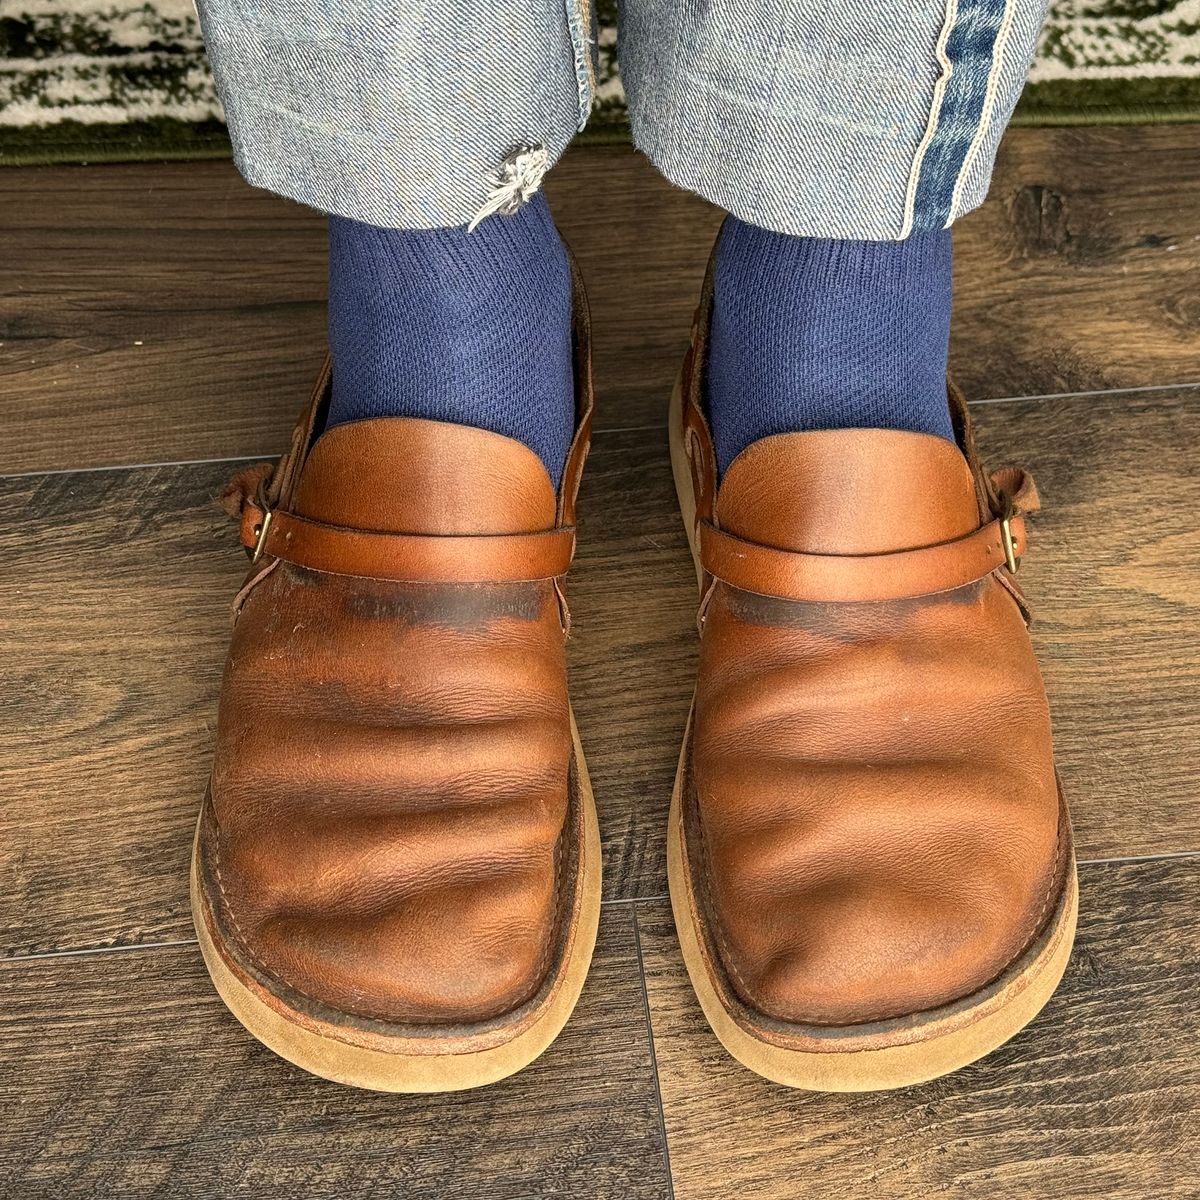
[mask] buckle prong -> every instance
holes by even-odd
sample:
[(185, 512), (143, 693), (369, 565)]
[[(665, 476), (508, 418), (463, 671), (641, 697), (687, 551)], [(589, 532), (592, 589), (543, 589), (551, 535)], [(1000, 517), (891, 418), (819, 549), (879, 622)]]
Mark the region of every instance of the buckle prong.
[(252, 564), (257, 564), (263, 554), (273, 515), (272, 509), (264, 508), (262, 520), (256, 527), (257, 540), (251, 558)]
[(1002, 498), (1004, 503), (1004, 510), (1000, 518), (1000, 535), (1006, 566), (1010, 573), (1016, 574), (1020, 565), (1020, 558), (1016, 555), (1011, 526), (1011, 520), (1014, 515), (1013, 501), (1009, 495), (1004, 494)]
[(255, 503), (263, 515), (261, 521), (255, 528), (256, 542), (251, 557), (251, 564), (257, 564), (263, 555), (268, 534), (272, 523), (273, 513), (268, 497), (269, 483), (276, 473), (277, 467), (259, 480), (255, 493)]

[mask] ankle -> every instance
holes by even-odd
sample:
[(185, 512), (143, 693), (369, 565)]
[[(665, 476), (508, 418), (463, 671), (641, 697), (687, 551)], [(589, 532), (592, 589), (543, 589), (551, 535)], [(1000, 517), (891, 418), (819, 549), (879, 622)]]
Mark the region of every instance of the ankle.
[(945, 386), (950, 310), (951, 254), (948, 232), (920, 235), (903, 242), (861, 242), (793, 237), (750, 226), (730, 217), (722, 230), (716, 256), (714, 309), (705, 395), (721, 472), (749, 444), (771, 434), (819, 429), (858, 427), (904, 429), (953, 439)]
[(410, 231), (383, 229), (331, 217), (329, 329), (334, 378), (329, 424), (381, 416), (419, 417), (482, 428), (523, 442), (539, 455), (556, 487), (574, 429), (573, 363), (571, 329), (572, 285), (567, 255), (544, 200), (539, 195), (515, 215), (490, 217), (470, 234), (463, 228)]

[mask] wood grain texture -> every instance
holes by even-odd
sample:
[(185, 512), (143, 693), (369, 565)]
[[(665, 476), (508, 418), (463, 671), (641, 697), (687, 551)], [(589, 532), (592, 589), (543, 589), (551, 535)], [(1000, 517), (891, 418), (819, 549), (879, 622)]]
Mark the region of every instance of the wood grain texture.
[(978, 397), (1008, 397), (1200, 381), (1200, 138), (1194, 125), (1011, 130), (1002, 147), (986, 204), (955, 227), (956, 277), (952, 362), (969, 394)]
[[(242, 184), (227, 162), (10, 169), (0, 173), (0, 205), (10, 234), (0, 275), (0, 388), (24, 419), (9, 426), (0, 448), (0, 473), (278, 453), (321, 357), (324, 334), (325, 234), (321, 216)], [(1004, 140), (988, 204), (958, 225), (954, 359), (973, 396), (1007, 396), (1200, 381), (1200, 140), (1189, 125), (1101, 129), (1013, 129)], [(558, 219), (588, 278), (595, 321), (599, 428), (651, 426), (661, 420), (720, 213), (704, 202), (667, 184), (628, 147), (588, 147), (570, 152), (546, 182)]]
[[(192, 826), (208, 769), (218, 684), (229, 632), (228, 603), (245, 569), (245, 557), (214, 500), (233, 464), (183, 465), (0, 479), (0, 554), (5, 565), (4, 605), (0, 605), (0, 794), (0, 954), (26, 954), (189, 937), (186, 880)], [(981, 439), (993, 463), (1021, 460), (1033, 468), (1045, 500), (1022, 571), (1038, 614), (1033, 631), (1048, 683), (1060, 760), (1083, 859), (1187, 851), (1200, 847), (1200, 822), (1191, 770), (1200, 736), (1200, 562), (1195, 464), (1200, 431), (1200, 391), (1179, 391), (975, 406)], [(598, 803), (605, 854), (605, 896), (617, 900), (665, 893), (665, 816), (696, 663), (694, 578), (673, 495), (663, 431), (599, 434), (580, 495), (580, 550), (569, 588), (574, 622), (569, 650), (572, 692)]]
[(0, 449), (0, 472), (278, 453), (324, 353), (325, 235), (318, 215), (244, 185), (229, 163), (40, 168), (0, 170), (0, 204), (8, 235), (0, 281), (0, 381), (9, 411), (21, 412)]
[[(984, 1063), (920, 1089), (871, 1097), (804, 1096), (771, 1087), (731, 1062), (705, 1028), (684, 975), (664, 902), (606, 905), (596, 960), (578, 1012), (546, 1057), (514, 1079), (475, 1095), (406, 1099), (345, 1090), (304, 1075), (249, 1039), (214, 996), (191, 939), (186, 874), (192, 827), (208, 766), (230, 601), (246, 562), (213, 499), (236, 462), (88, 471), (84, 466), (277, 454), (323, 353), (324, 232), (321, 217), (241, 185), (228, 163), (0, 171), (0, 202), (10, 234), (0, 271), (0, 388), (15, 419), (0, 440), (0, 473), (64, 470), (0, 480), (0, 954), (0, 1194), (28, 1197), (291, 1195), (342, 1197), (665, 1197), (670, 1191), (638, 965), (643, 950), (679, 1200), (738, 1197), (1172, 1198), (1196, 1194), (1196, 859), (1084, 866), (1081, 940), (1064, 988), (1036, 1025)], [(1045, 503), (1024, 568), (1081, 858), (1179, 853), (1200, 845), (1193, 762), (1200, 739), (1200, 544), (1196, 477), (1200, 388), (976, 405), (985, 453), (1034, 468)], [(547, 183), (562, 225), (589, 278), (596, 321), (599, 426), (581, 497), (581, 552), (572, 577), (572, 690), (600, 810), (609, 901), (663, 894), (665, 814), (695, 666), (694, 583), (667, 466), (663, 416), (718, 212), (665, 184), (629, 150), (594, 148), (570, 154)], [(1167, 384), (1200, 379), (1200, 148), (1193, 128), (1014, 130), (1004, 142), (989, 204), (958, 226), (954, 359), (974, 398)]]
[(664, 426), (646, 433), (606, 434), (594, 440), (579, 497), (579, 549), (569, 582), (573, 632), (569, 645), (570, 685), (598, 804), (605, 855), (605, 895), (622, 898), (665, 894), (665, 828), (676, 764), (692, 693), (697, 657), (695, 576), (675, 497)]
[[(208, 774), (220, 678), (231, 627), (228, 605), (246, 571), (246, 557), (214, 499), (239, 464), (212, 463), (0, 478), (0, 551), (5, 563), (5, 603), (0, 606), (0, 795), (0, 956), (154, 942), (190, 936), (187, 867), (195, 816)], [(674, 760), (691, 687), (693, 597), (679, 577), (686, 550), (675, 512), (664, 448), (639, 435), (611, 434), (597, 438), (586, 484), (583, 546), (570, 588), (576, 631), (570, 647), (574, 702), (595, 790), (605, 848), (607, 897), (661, 892), (661, 837)]]
[(1200, 1141), (1194, 1115), (1200, 1101), (1199, 1028), (1195, 1000), (1200, 974), (1195, 933), (1200, 861), (1179, 859), (1152, 863), (1092, 865), (1081, 869), (1081, 925), (1072, 964), (1056, 996), (1034, 1023), (991, 1056), (953, 1075), (902, 1091), (838, 1096), (794, 1091), (765, 1082), (731, 1059), (709, 1031), (686, 977), (666, 902), (639, 903), (639, 923), (676, 1200), (726, 1200), (731, 1197), (789, 1200), (802, 1195), (831, 1200), (944, 1196), (957, 1200), (1152, 1200), (1194, 1198)]
[(544, 1196), (664, 1200), (668, 1186), (630, 907), (608, 908), (589, 979), (577, 1011), (555, 1044), (527, 1070), (485, 1090), (438, 1096), (392, 1096), (345, 1088), (308, 1075), (273, 1055), (242, 1030), (215, 996), (195, 946), (35, 960), (0, 965), (0, 1091), (6, 1114), (0, 1133), (0, 1192), (27, 1200), (123, 1196), (211, 1199), (236, 1194), (344, 1199), (372, 1196), (466, 1200)]
[(0, 481), (0, 550), (4, 557), (4, 603), (0, 607), (0, 791), (7, 799), (0, 816), (0, 922), (8, 953), (190, 937), (187, 883), (189, 810), (198, 810), (209, 768), (211, 730), (230, 623), (228, 604), (245, 570), (245, 557), (214, 499), (231, 470), (227, 464), (24, 477)]
[[(1196, 803), (1195, 757), (1200, 743), (1200, 523), (1194, 515), (1200, 505), (1200, 390), (978, 405), (974, 409), (982, 454), (991, 466), (1020, 462), (1032, 470), (1045, 507), (1032, 521), (1031, 546), (1020, 575), (1035, 609), (1032, 633), (1050, 699), (1057, 759), (1071, 809), (1080, 859), (1200, 849), (1200, 815)], [(1173, 831), (1160, 841), (1155, 829)]]

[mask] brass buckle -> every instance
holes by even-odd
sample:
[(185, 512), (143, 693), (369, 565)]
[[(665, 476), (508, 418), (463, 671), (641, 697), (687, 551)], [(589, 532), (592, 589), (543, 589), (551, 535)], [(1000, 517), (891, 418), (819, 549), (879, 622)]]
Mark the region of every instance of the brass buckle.
[(271, 524), (273, 513), (268, 509), (264, 511), (262, 520), (256, 528), (257, 538), (251, 557), (252, 564), (257, 564), (263, 555), (266, 540)]
[(1011, 528), (1011, 519), (1015, 515), (1011, 497), (1006, 494), (1002, 494), (1004, 509), (1000, 519), (1000, 535), (1006, 566), (1010, 573), (1016, 574), (1020, 565), (1020, 558), (1016, 555)]
[(256, 542), (251, 557), (252, 565), (258, 563), (263, 555), (266, 541), (272, 522), (273, 512), (265, 498), (265, 480), (261, 480), (256, 491), (255, 500), (263, 515), (261, 522), (256, 527)]

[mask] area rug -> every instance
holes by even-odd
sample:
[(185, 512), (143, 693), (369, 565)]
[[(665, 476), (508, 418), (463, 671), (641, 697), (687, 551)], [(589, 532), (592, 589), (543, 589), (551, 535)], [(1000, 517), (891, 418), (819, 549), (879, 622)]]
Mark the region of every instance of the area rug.
[[(0, 0), (0, 163), (174, 159), (227, 156), (229, 146), (191, 0)], [(1015, 121), (1024, 124), (1094, 124), (1200, 120), (1200, 0), (1052, 0), (1033, 69)], [(616, 58), (615, 0), (599, 0), (599, 88), (596, 110), (584, 140), (616, 140), (627, 136), (624, 101)]]

